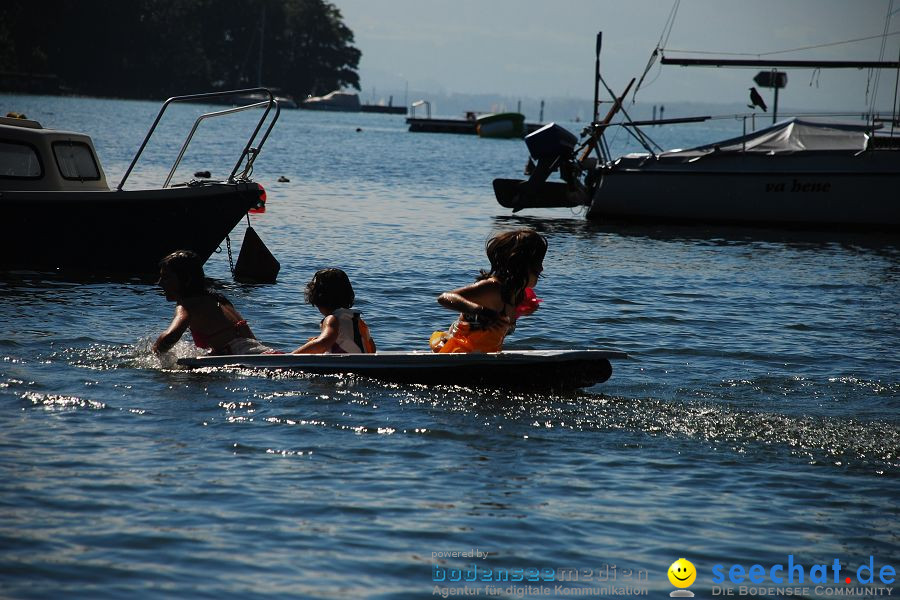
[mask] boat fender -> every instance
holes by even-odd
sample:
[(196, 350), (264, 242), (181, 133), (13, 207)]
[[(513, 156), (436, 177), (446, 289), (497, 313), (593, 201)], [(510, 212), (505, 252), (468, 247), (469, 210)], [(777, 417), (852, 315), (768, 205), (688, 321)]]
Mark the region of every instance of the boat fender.
[(258, 202), (256, 207), (250, 209), (248, 212), (252, 213), (257, 214), (265, 213), (265, 204), (267, 199), (266, 192), (264, 188), (261, 184), (257, 183), (259, 194)]

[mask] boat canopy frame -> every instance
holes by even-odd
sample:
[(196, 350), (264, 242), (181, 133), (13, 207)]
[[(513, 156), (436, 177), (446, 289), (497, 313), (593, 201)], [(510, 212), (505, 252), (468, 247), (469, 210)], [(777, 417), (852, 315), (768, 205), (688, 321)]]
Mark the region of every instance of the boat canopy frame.
[[(264, 111), (244, 147), (227, 180), (228, 184), (248, 180), (255, 160), (269, 136), (280, 114), (280, 107), (271, 91), (265, 87), (252, 88), (186, 95), (172, 97), (165, 101), (116, 189), (121, 191), (161, 120), (165, 112), (170, 105), (181, 102), (193, 102), (231, 97), (235, 98), (261, 95), (269, 98), (248, 104), (202, 114), (196, 119), (177, 156), (162, 187), (168, 187), (194, 135), (202, 122), (209, 119), (256, 108), (264, 107)], [(260, 132), (273, 109), (272, 117), (261, 136)], [(238, 176), (238, 172), (246, 159), (246, 163)]]

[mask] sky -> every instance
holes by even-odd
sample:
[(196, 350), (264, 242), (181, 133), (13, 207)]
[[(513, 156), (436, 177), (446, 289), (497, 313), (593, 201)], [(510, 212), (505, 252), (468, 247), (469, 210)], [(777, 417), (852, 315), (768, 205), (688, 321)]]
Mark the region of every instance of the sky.
[[(640, 78), (654, 48), (659, 43), (675, 0), (371, 0), (331, 0), (355, 35), (355, 44), (362, 52), (359, 71), (364, 102), (387, 91), (410, 90), (448, 94), (494, 94), (535, 98), (593, 98), (596, 32), (602, 31), (601, 72), (611, 89), (621, 92), (632, 77)], [(889, 12), (888, 32), (900, 32), (900, 0), (681, 0), (671, 32), (663, 45), (675, 57), (673, 50), (703, 51), (719, 57), (729, 53), (761, 54), (882, 35)], [(664, 66), (656, 64), (637, 93), (638, 102), (746, 103), (757, 70)], [(864, 111), (872, 103), (870, 74), (867, 70), (789, 70), (787, 87), (779, 91), (781, 107), (819, 111)], [(879, 60), (882, 43), (880, 39), (760, 57), (799, 60)], [(888, 111), (893, 102), (897, 71), (882, 70), (876, 106)], [(882, 60), (900, 61), (900, 34), (888, 36)], [(773, 89), (760, 90), (766, 100), (772, 99)]]

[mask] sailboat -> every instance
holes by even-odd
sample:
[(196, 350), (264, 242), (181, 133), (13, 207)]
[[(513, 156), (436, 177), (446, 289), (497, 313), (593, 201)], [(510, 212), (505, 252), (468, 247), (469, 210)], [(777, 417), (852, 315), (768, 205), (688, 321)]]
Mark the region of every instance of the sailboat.
[[(525, 137), (530, 156), (527, 180), (495, 179), (493, 185), (498, 203), (514, 210), (549, 207), (586, 207), (586, 218), (596, 220), (655, 221), (820, 228), (850, 228), (900, 230), (900, 127), (896, 102), (889, 117), (868, 116), (866, 123), (847, 124), (808, 118), (794, 118), (778, 121), (768, 128), (693, 148), (664, 151), (653, 149), (644, 125), (692, 123), (708, 120), (709, 116), (642, 121), (626, 118), (613, 123), (634, 80), (619, 97), (606, 87), (615, 101), (605, 119), (598, 120), (596, 113), (580, 144), (576, 136), (553, 123)], [(756, 67), (778, 73), (780, 68), (833, 69), (894, 69), (900, 78), (900, 61), (806, 61), (703, 58), (672, 59), (662, 56), (662, 65), (741, 67)], [(612, 158), (603, 135), (612, 127), (625, 127), (643, 143), (646, 151)], [(599, 59), (602, 34), (598, 34), (595, 80), (595, 106), (600, 83)], [(546, 180), (556, 171), (562, 181)]]

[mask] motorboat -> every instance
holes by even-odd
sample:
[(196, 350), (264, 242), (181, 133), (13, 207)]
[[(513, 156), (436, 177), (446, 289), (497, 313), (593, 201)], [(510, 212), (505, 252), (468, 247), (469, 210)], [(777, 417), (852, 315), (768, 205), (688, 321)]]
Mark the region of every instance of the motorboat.
[[(747, 226), (900, 230), (900, 137), (896, 106), (892, 117), (869, 116), (866, 121), (851, 123), (813, 118), (787, 118), (761, 130), (687, 149), (657, 150), (649, 141), (645, 125), (694, 123), (709, 120), (709, 116), (640, 121), (627, 118), (613, 123), (633, 82), (616, 98), (604, 120), (594, 119), (579, 138), (553, 122), (524, 138), (530, 154), (526, 179), (494, 179), (494, 191), (499, 204), (517, 211), (527, 208), (584, 207), (587, 219), (624, 221), (699, 222)], [(897, 62), (748, 61), (704, 59), (690, 62), (667, 62), (689, 65), (825, 68), (900, 68)], [(625, 127), (643, 144), (646, 151), (612, 158), (603, 137), (610, 127)], [(546, 181), (556, 171), (562, 181)]]
[(517, 112), (504, 112), (500, 113), (490, 113), (479, 115), (475, 118), (476, 127), (476, 131), (479, 137), (488, 138), (522, 138), (525, 133), (525, 116)]
[[(266, 198), (265, 189), (249, 177), (255, 162), (278, 117), (279, 108), (270, 91), (260, 88), (172, 97), (164, 103), (118, 186), (111, 190), (89, 134), (45, 128), (35, 120), (0, 117), (0, 211), (3, 215), (3, 234), (0, 238), (0, 270), (51, 270), (144, 277), (158, 272), (158, 262), (170, 252), (184, 248), (196, 252), (205, 262), (249, 211), (263, 211)], [(163, 184), (151, 189), (124, 189), (127, 181), (168, 107), (177, 102), (194, 102), (254, 94), (266, 94), (265, 100), (198, 116)], [(200, 124), (207, 119), (250, 109), (261, 110), (261, 116), (228, 178), (214, 181), (206, 174), (186, 182), (171, 182), (175, 172)]]

